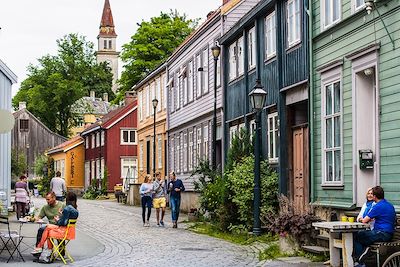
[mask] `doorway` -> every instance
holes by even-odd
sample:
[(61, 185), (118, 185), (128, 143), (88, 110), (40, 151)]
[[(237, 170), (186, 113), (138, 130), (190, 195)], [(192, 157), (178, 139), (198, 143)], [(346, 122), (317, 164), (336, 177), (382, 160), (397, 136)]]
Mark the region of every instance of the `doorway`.
[(146, 168), (147, 174), (150, 174), (151, 172), (150, 167), (151, 157), (150, 159), (151, 154), (151, 150), (150, 152), (151, 146), (150, 141), (149, 139), (146, 143)]

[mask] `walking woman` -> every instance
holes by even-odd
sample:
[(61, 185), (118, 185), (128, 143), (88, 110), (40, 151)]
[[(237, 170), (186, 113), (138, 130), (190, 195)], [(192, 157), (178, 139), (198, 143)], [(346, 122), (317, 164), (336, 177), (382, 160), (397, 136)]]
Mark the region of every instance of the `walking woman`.
[[(142, 215), (143, 225), (144, 227), (148, 227), (150, 226), (149, 222), (150, 214), (151, 216), (152, 200), (152, 194), (153, 184), (151, 181), (150, 175), (146, 175), (143, 183), (140, 188), (141, 201), (142, 211)], [(146, 218), (146, 206), (148, 211), (147, 214), (147, 221)]]
[(29, 194), (27, 182), (27, 177), (23, 175), (20, 177), (20, 181), (18, 181), (15, 185), (15, 193), (16, 211), (17, 219), (21, 218), (25, 216), (26, 208), (27, 202), (28, 204)]

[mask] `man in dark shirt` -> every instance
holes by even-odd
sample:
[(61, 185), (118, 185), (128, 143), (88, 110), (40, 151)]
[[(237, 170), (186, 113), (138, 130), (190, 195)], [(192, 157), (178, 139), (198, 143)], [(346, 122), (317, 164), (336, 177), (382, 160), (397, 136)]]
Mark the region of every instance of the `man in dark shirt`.
[(383, 188), (379, 186), (375, 186), (372, 190), (373, 197), (375, 204), (361, 222), (368, 223), (374, 220), (374, 230), (366, 230), (358, 232), (355, 236), (354, 248), (354, 252), (355, 256), (359, 263), (356, 267), (365, 267), (364, 260), (366, 256), (369, 251), (369, 246), (376, 242), (386, 242), (391, 240), (395, 229), (396, 215), (395, 210), (393, 205), (384, 198), (384, 192)]
[(181, 192), (185, 191), (185, 188), (182, 181), (181, 180), (176, 178), (175, 172), (171, 172), (169, 176), (171, 180), (170, 181), (168, 187), (168, 191), (170, 194), (170, 201), (172, 220), (173, 224), (173, 228), (177, 228), (177, 223), (179, 216), (180, 207), (181, 199)]

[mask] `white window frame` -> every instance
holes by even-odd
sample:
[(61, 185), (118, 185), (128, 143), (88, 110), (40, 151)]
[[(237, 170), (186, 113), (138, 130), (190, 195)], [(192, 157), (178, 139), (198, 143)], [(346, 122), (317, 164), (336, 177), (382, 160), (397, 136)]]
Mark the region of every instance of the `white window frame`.
[(244, 37), (242, 36), (240, 37), (239, 37), (237, 41), (238, 43), (237, 54), (238, 52), (237, 59), (237, 71), (238, 77), (244, 74)]
[[(340, 186), (344, 184), (343, 177), (343, 109), (343, 95), (342, 82), (341, 78), (342, 76), (340, 67), (321, 74), (321, 128), (322, 152), (321, 150), (322, 164), (322, 185), (327, 186)], [(333, 85), (339, 82), (339, 87), (340, 93), (339, 98), (339, 112), (334, 113), (326, 115), (326, 91), (327, 87), (331, 85), (333, 87), (331, 100), (332, 102), (331, 106), (333, 112), (334, 110), (335, 97)], [(332, 161), (333, 168), (333, 172), (332, 181), (328, 180), (327, 173), (327, 159), (326, 152), (333, 152)], [(327, 148), (327, 132), (326, 121), (328, 120), (332, 120), (332, 147)], [(339, 118), (340, 136), (339, 138), (340, 146), (334, 146), (335, 139), (334, 120), (335, 118)], [(335, 169), (336, 165), (334, 153), (339, 150), (340, 160), (340, 167), (339, 169), (340, 173), (339, 180), (335, 180)]]
[(272, 13), (265, 18), (265, 49), (266, 59), (268, 59), (272, 58), (276, 56), (276, 18), (275, 11), (272, 12)]
[[(120, 145), (136, 145), (137, 143), (137, 133), (136, 129), (121, 128), (120, 131)], [(128, 140), (129, 141), (125, 142), (123, 136), (124, 132), (127, 132), (128, 136)], [(134, 139), (132, 143), (131, 137), (131, 132), (134, 132)]]
[(90, 171), (91, 175), (91, 180), (96, 179), (96, 173), (95, 164), (95, 160), (92, 160), (91, 163), (91, 173)]
[(183, 171), (186, 172), (188, 171), (188, 154), (187, 137), (187, 132), (184, 132), (183, 135), (183, 150), (182, 148), (183, 154)]
[(205, 160), (209, 159), (209, 129), (208, 122), (203, 128), (203, 156)]
[(300, 43), (301, 39), (301, 10), (300, 1), (302, 0), (289, 0), (287, 3), (286, 13), (287, 29), (287, 38), (288, 46), (289, 48)]
[(248, 34), (248, 66), (249, 70), (252, 70), (256, 65), (256, 40), (255, 27), (253, 27), (248, 31), (247, 36)]
[(237, 76), (237, 66), (236, 59), (237, 55), (236, 54), (237, 46), (237, 42), (233, 42), (229, 47), (229, 81), (233, 81)]
[(144, 148), (143, 141), (141, 141), (139, 147), (139, 169), (141, 172), (144, 168), (143, 169), (144, 163), (143, 165), (144, 161), (143, 163), (144, 157)]
[(175, 146), (174, 137), (171, 137), (170, 144), (170, 161), (171, 167), (170, 165), (171, 171), (175, 171)]
[[(268, 161), (271, 163), (278, 163), (279, 157), (278, 145), (280, 140), (279, 139), (279, 119), (277, 111), (272, 113), (268, 114), (267, 119), (267, 133), (268, 155)], [(270, 127), (271, 123), (272, 121), (272, 128)], [(272, 145), (272, 150), (271, 147), (271, 143)]]
[(128, 169), (131, 173), (132, 172), (133, 175), (130, 176), (131, 180), (133, 177), (133, 181), (129, 181), (131, 182), (129, 183), (136, 182), (138, 177), (137, 172), (137, 161), (135, 157), (121, 157), (120, 160), (121, 174), (121, 178), (124, 179), (127, 177)]
[(146, 89), (146, 101), (145, 105), (146, 109), (146, 118), (148, 118), (150, 116), (151, 112), (151, 104), (150, 104), (152, 99), (151, 98), (151, 92), (150, 85), (147, 85), (145, 91)]
[(202, 85), (203, 93), (205, 94), (209, 92), (209, 54), (208, 47), (203, 50), (203, 58), (202, 56), (203, 61), (202, 64), (203, 68), (202, 77), (203, 75)]
[[(321, 0), (320, 4), (321, 6), (320, 15), (321, 13), (321, 26), (322, 30), (324, 30), (334, 25), (340, 21), (341, 19), (342, 13), (341, 15), (342, 10), (341, 3), (342, 5), (341, 0)], [(338, 3), (338, 18), (335, 20), (333, 20), (333, 9), (335, 1), (339, 2)], [(331, 14), (326, 14), (325, 11), (326, 2), (329, 2)], [(328, 19), (329, 19), (329, 21), (325, 21)]]
[(139, 121), (142, 121), (143, 120), (143, 116), (142, 112), (143, 106), (142, 91), (141, 90), (138, 94), (138, 103), (139, 101), (138, 105), (139, 105), (138, 109), (139, 117)]
[(85, 148), (88, 149), (90, 148), (90, 141), (89, 136), (86, 136), (85, 139)]
[(96, 175), (97, 179), (101, 179), (102, 178), (100, 166), (100, 160), (98, 157), (96, 160)]
[(180, 134), (177, 134), (176, 138), (175, 136), (176, 153), (177, 157), (176, 158), (176, 172), (179, 173), (180, 173), (181, 169), (181, 163), (180, 161), (181, 157), (180, 140)]
[(359, 11), (364, 9), (365, 8), (365, 4), (364, 0), (360, 0), (361, 4), (360, 6), (357, 6), (357, 0), (352, 0), (352, 14), (353, 14)]
[(238, 125), (236, 124), (237, 125), (232, 125), (229, 129), (229, 146), (233, 145), (232, 144), (233, 137), (238, 133)]
[(202, 147), (201, 149), (202, 143), (202, 129), (201, 125), (197, 127), (197, 138), (196, 155), (196, 165), (197, 165), (199, 161), (197, 160), (201, 159), (202, 155)]
[(99, 147), (100, 145), (100, 132), (96, 132), (96, 147)]
[(155, 82), (156, 92), (156, 99), (158, 100), (157, 111), (158, 112), (160, 112), (162, 110), (163, 102), (162, 104), (161, 93), (161, 89), (160, 78), (158, 77)]
[(232, 81), (244, 74), (244, 40), (243, 36), (241, 36), (234, 42), (229, 46), (229, 81)]
[(100, 137), (101, 135), (101, 140), (99, 141), (101, 141), (100, 145), (103, 146), (105, 145), (105, 131), (101, 131)]
[(194, 143), (193, 142), (193, 130), (190, 130), (188, 135), (189, 137), (189, 147), (188, 151), (189, 159), (188, 167), (189, 171), (192, 171), (193, 169), (194, 158), (193, 147)]
[(202, 59), (203, 53), (198, 53), (196, 56), (196, 65), (197, 69), (196, 74), (196, 94), (198, 98), (201, 97), (202, 93), (202, 73), (204, 72), (204, 68), (203, 71), (198, 70), (203, 67), (202, 62), (203, 61)]
[(193, 101), (194, 92), (193, 87), (194, 89), (193, 78), (193, 60), (189, 61), (188, 66), (187, 72), (188, 72), (187, 86), (188, 102), (189, 102)]
[(254, 133), (255, 135), (256, 129), (255, 119), (254, 119), (250, 121), (249, 124), (250, 131), (248, 132), (250, 132), (250, 136), (253, 136)]
[(175, 90), (176, 94), (175, 97), (176, 97), (175, 101), (176, 106), (176, 110), (179, 110), (181, 106), (180, 105), (181, 88), (181, 80), (178, 72), (177, 77), (178, 77), (177, 82), (176, 91)]
[(162, 162), (163, 164), (162, 159), (162, 154), (163, 156), (162, 152), (163, 150), (162, 139), (162, 135), (158, 135), (158, 140), (157, 153), (158, 151), (157, 163), (158, 169), (162, 169)]
[(95, 133), (94, 133), (92, 134), (91, 135), (91, 148), (95, 148)]
[(171, 112), (174, 112), (175, 110), (175, 83), (174, 76), (171, 77), (172, 80), (169, 86), (169, 91), (170, 89), (169, 95), (168, 93), (170, 100), (170, 108)]

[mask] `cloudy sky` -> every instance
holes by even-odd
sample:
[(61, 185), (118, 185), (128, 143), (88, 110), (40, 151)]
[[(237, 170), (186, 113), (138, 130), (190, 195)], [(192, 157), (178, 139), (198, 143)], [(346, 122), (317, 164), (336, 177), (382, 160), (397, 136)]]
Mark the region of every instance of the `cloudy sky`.
[[(87, 40), (94, 42), (97, 50), (97, 36), (104, 3), (104, 0), (0, 0), (0, 58), (18, 77), (18, 84), (13, 85), (13, 95), (18, 89), (21, 83), (26, 77), (26, 68), (29, 63), (36, 65), (37, 59), (47, 54), (56, 55), (56, 40), (70, 33), (78, 33), (87, 37)], [(217, 9), (221, 4), (223, 0), (147, 0), (143, 1), (133, 0), (110, 0), (111, 7), (117, 34), (117, 46), (120, 52), (123, 44), (128, 42), (137, 29), (137, 23), (159, 15), (161, 11), (167, 12), (171, 9), (176, 9), (181, 13), (187, 14), (189, 18), (199, 18), (203, 21), (209, 11)], [(120, 70), (122, 65), (120, 62)]]

